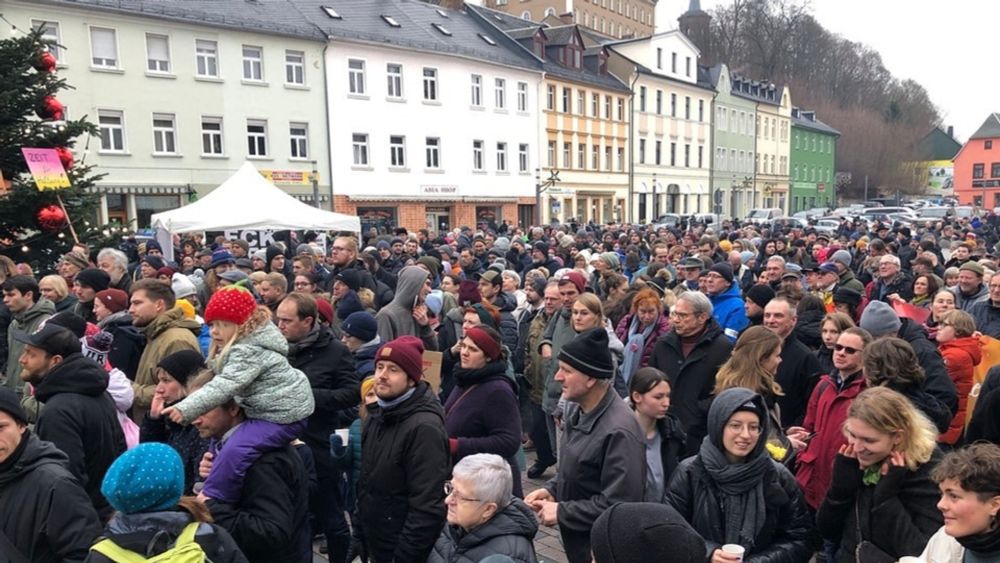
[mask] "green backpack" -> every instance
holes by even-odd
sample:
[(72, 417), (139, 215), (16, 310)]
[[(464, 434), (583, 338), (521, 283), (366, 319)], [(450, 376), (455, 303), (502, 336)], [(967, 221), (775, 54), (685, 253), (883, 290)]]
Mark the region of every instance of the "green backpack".
[(191, 523), (185, 527), (172, 548), (156, 556), (147, 559), (136, 553), (122, 548), (109, 539), (105, 539), (95, 544), (91, 550), (107, 557), (116, 563), (206, 563), (208, 560), (202, 548), (194, 539), (199, 523)]

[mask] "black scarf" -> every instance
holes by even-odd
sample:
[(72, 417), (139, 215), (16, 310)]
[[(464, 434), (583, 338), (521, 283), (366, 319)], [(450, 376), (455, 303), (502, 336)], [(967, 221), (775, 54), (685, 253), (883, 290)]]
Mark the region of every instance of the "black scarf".
[(7, 459), (0, 463), (0, 474), (8, 473), (19, 461), (31, 437), (30, 431), (26, 427), (21, 436), (21, 441), (15, 450), (9, 455)]
[(459, 365), (454, 368), (453, 373), (457, 387), (464, 388), (474, 385), (499, 376), (503, 376), (506, 370), (506, 361), (502, 359), (489, 363), (482, 368), (470, 369), (463, 368)]
[(317, 321), (310, 332), (306, 334), (303, 338), (295, 342), (289, 342), (289, 356), (294, 355), (305, 349), (310, 347), (316, 343), (320, 335), (321, 326)]
[(965, 549), (979, 555), (988, 555), (1000, 553), (1000, 526), (995, 519), (990, 529), (983, 533), (957, 538), (956, 539)]

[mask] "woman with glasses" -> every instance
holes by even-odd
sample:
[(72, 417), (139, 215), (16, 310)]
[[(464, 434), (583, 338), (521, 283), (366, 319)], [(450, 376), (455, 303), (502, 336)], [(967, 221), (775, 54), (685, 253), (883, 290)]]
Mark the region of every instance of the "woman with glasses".
[(942, 526), (943, 518), (936, 505), (940, 496), (930, 473), (942, 456), (936, 446), (937, 429), (904, 395), (885, 387), (875, 387), (861, 392), (850, 406), (843, 427), (846, 443), (840, 447), (833, 465), (833, 477), (828, 491), (817, 513), (817, 526), (825, 539), (840, 542), (835, 561), (845, 563), (859, 561), (866, 563), (896, 562), (900, 557), (920, 555), (931, 536)]
[(819, 349), (814, 352), (820, 365), (820, 374), (830, 374), (834, 368), (833, 363), (833, 356), (834, 348), (839, 337), (842, 332), (847, 329), (856, 326), (853, 318), (847, 314), (840, 312), (834, 312), (826, 315), (822, 321), (820, 333), (822, 344)]
[(310, 273), (303, 273), (295, 276), (294, 281), (294, 292), (309, 294), (313, 294), (317, 293), (317, 286), (314, 274)]
[(454, 466), (451, 480), (444, 483), (447, 523), (427, 560), (430, 563), (476, 563), (492, 555), (506, 556), (516, 562), (533, 563), (537, 562), (533, 542), (538, 526), (534, 513), (518, 498), (512, 495), (511, 468), (500, 456), (489, 454), (476, 454), (465, 457)]
[[(811, 517), (793, 476), (786, 468), (773, 460), (766, 450), (766, 439), (770, 423), (764, 398), (748, 389), (736, 387), (722, 391), (714, 400), (708, 414), (708, 433), (696, 456), (684, 460), (674, 473), (667, 491), (667, 502), (677, 510), (706, 541), (708, 559), (711, 563), (772, 562), (804, 563), (810, 560), (814, 551)], [(743, 547), (744, 555), (736, 555), (722, 549), (727, 543)]]

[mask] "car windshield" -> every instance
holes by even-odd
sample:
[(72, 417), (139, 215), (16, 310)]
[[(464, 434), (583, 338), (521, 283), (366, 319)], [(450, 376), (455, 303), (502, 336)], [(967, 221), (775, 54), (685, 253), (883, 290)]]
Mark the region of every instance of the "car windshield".
[(970, 207), (954, 207), (955, 212), (958, 217), (966, 218), (971, 217), (973, 213), (973, 209)]
[(946, 216), (949, 208), (943, 207), (937, 208), (927, 208), (923, 209), (920, 213), (921, 217), (942, 218)]
[(769, 210), (761, 209), (752, 210), (749, 216), (751, 218), (767, 218), (769, 214)]

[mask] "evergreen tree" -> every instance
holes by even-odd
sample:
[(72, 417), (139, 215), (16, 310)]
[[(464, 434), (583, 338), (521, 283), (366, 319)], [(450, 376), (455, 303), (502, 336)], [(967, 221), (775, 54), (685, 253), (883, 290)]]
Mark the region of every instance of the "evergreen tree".
[[(67, 222), (51, 220), (61, 216), (57, 196), (61, 196), (80, 241), (94, 245), (104, 237), (95, 220), (99, 195), (88, 191), (103, 175), (95, 174), (93, 166), (81, 164), (70, 152), (78, 137), (87, 133), (97, 140), (98, 128), (83, 117), (77, 120), (63, 120), (63, 107), (56, 97), (59, 92), (70, 87), (55, 71), (55, 60), (47, 51), (48, 43), (37, 30), (0, 41), (0, 168), (7, 190), (0, 197), (0, 252), (17, 262), (28, 262), (35, 271), (49, 271), (61, 255), (70, 250), (74, 241)], [(37, 189), (21, 150), (25, 148), (57, 148), (72, 185), (66, 189), (41, 191)]]

